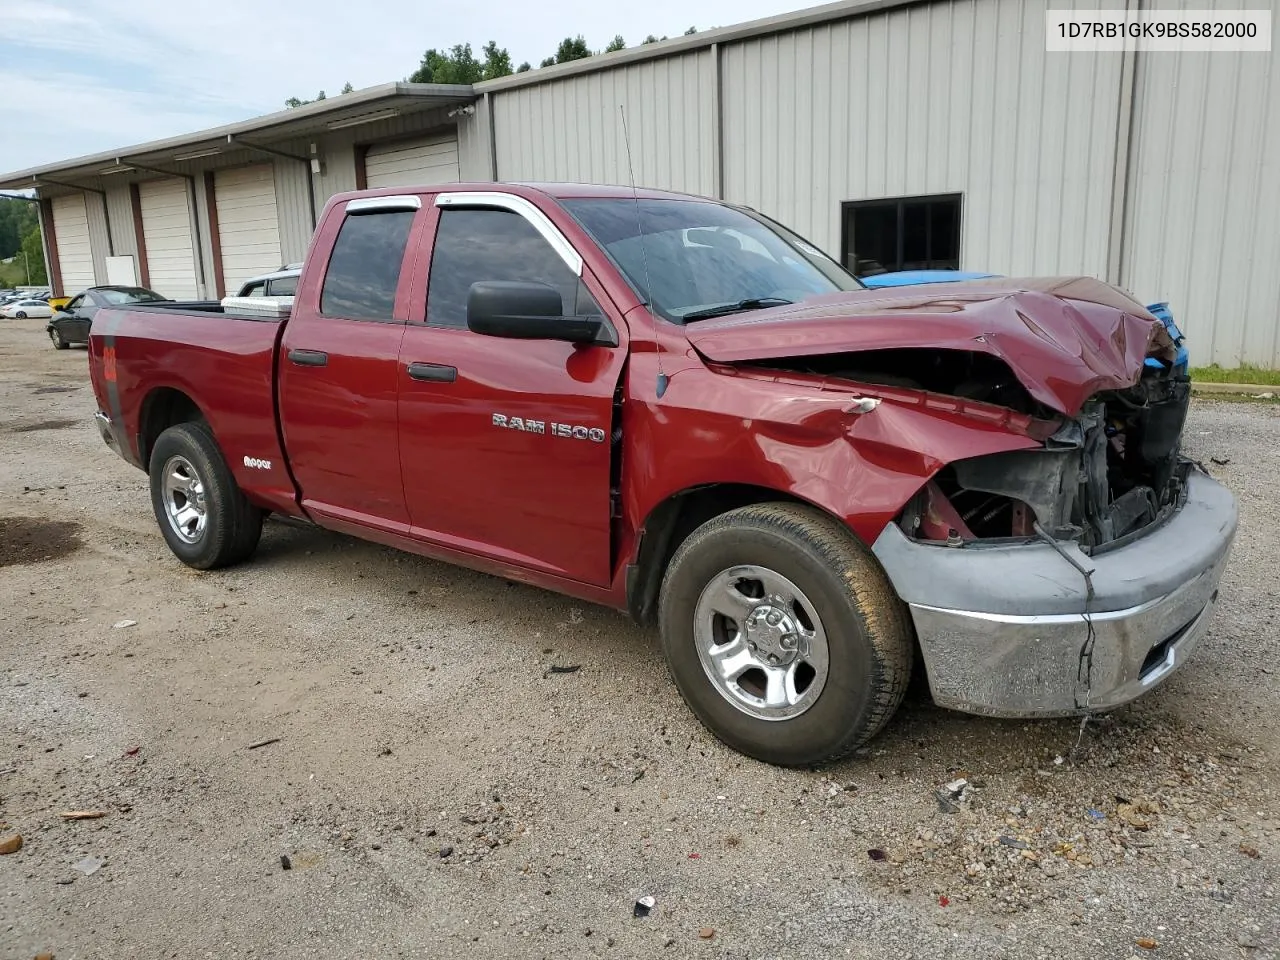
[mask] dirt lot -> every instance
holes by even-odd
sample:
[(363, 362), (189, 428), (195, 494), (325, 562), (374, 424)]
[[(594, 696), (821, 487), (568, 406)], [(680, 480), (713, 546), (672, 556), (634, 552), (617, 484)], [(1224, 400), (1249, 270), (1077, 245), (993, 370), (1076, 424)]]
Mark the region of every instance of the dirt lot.
[[(222, 573), (196, 574), (172, 559), (154, 526), (144, 478), (98, 440), (84, 351), (53, 352), (36, 321), (2, 322), (0, 347), (0, 837), (20, 832), (25, 846), (0, 860), (0, 957), (266, 957), (910, 957), (1255, 958), (1280, 956), (1280, 642), (1275, 625), (1280, 489), (1280, 408), (1196, 402), (1188, 428), (1188, 448), (1240, 496), (1242, 525), (1216, 622), (1193, 662), (1145, 701), (1089, 724), (997, 722), (939, 711), (917, 690), (882, 736), (852, 761), (809, 773), (772, 769), (728, 752), (694, 722), (666, 677), (654, 637), (615, 613), (323, 532), (270, 522), (254, 562)], [(972, 785), (951, 813), (937, 802), (939, 786), (961, 776)], [(100, 819), (63, 822), (67, 810), (106, 811)], [(632, 917), (639, 896), (657, 898), (650, 917)], [(105, 862), (89, 876), (74, 867), (88, 856)]]

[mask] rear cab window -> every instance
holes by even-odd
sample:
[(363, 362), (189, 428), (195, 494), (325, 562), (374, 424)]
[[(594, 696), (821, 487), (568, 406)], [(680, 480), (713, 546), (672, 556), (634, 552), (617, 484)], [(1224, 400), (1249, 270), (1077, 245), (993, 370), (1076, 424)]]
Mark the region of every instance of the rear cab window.
[(325, 316), (359, 320), (395, 322), (394, 311), (397, 288), (410, 230), (417, 211), (410, 208), (347, 213), (334, 244), (321, 291), (320, 312)]

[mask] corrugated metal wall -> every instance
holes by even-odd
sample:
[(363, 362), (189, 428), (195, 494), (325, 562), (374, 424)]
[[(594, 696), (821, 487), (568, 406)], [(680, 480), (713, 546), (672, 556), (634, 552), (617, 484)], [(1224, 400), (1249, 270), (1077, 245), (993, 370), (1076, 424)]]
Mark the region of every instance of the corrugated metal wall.
[[(1044, 0), (956, 0), (950, 3), (920, 4), (789, 32), (723, 44), (719, 50), (722, 97), (724, 198), (760, 208), (838, 255), (841, 236), (840, 205), (842, 201), (963, 192), (962, 266), (1012, 274), (1051, 272), (1106, 274), (1121, 67), (1119, 55), (1051, 55), (1044, 52)], [(617, 115), (619, 103), (626, 103), (638, 184), (715, 195), (715, 65), (711, 51), (704, 50), (493, 93), (499, 178), (628, 182)], [(1120, 7), (1120, 0), (1088, 0), (1076, 6)]]
[[(1167, 300), (1186, 335), (1194, 362), (1235, 366), (1243, 362), (1280, 368), (1280, 130), (1280, 69), (1274, 53), (1196, 53), (1139, 55), (1121, 282), (1141, 298)], [(1216, 8), (1258, 7), (1258, 3), (1218, 3)]]
[(711, 51), (703, 50), (493, 94), (498, 180), (554, 180), (624, 184), (630, 182), (619, 107), (624, 105), (637, 184), (709, 195), (715, 194), (715, 72)]
[[(313, 209), (308, 193), (308, 165), (301, 162), (282, 158), (275, 158), (273, 164), (276, 202), (282, 263), (302, 261), (314, 229), (313, 219), (318, 215)], [(310, 145), (306, 142), (288, 144), (278, 149), (300, 156), (306, 156)]]
[(1014, 275), (1041, 273), (1105, 274), (1118, 103), (1119, 56), (1098, 54), (1048, 55), (1044, 50), (1044, 3), (1018, 0), (978, 0), (967, 2), (923, 4), (724, 47), (723, 73), (725, 197), (774, 214), (831, 252), (839, 255), (841, 201), (962, 192), (961, 266)]

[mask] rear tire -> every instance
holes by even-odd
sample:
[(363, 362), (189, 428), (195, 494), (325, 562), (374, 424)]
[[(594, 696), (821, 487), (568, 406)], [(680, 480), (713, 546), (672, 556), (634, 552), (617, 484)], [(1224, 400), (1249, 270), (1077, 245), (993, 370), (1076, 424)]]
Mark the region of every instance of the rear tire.
[(56, 328), (49, 331), (49, 335), (54, 348), (58, 350), (64, 350), (68, 349), (70, 345), (62, 337), (59, 331)]
[(898, 707), (911, 677), (914, 643), (907, 612), (875, 558), (842, 524), (810, 506), (767, 502), (731, 511), (704, 523), (683, 542), (670, 563), (662, 587), (659, 616), (663, 647), (671, 674), (688, 705), (710, 731), (732, 748), (765, 762), (787, 766), (810, 766), (843, 757), (879, 732)]
[(27, 313), (24, 311), (16, 311), (16, 319), (27, 319)]
[(160, 530), (171, 550), (182, 562), (194, 568), (205, 570), (231, 565), (247, 559), (255, 550), (261, 534), (263, 512), (246, 499), (231, 473), (208, 425), (199, 420), (172, 426), (161, 433), (152, 450), (149, 466), (152, 505)]

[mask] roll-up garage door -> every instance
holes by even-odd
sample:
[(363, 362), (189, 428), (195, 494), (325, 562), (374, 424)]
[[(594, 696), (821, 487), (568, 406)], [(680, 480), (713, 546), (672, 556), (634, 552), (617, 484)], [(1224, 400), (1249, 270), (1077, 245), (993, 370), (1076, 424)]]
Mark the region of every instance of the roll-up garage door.
[(369, 188), (397, 186), (430, 185), (456, 182), (460, 179), (457, 140), (454, 134), (374, 146), (368, 149), (365, 160), (366, 183)]
[(143, 182), (138, 187), (150, 288), (169, 298), (177, 300), (192, 300), (198, 297), (195, 261), (191, 232), (191, 221), (186, 180), (176, 178)]
[(282, 265), (273, 168), (270, 164), (217, 171), (215, 175), (215, 191), (222, 264), (226, 292), (233, 296), (245, 280), (280, 269)]
[(64, 294), (74, 297), (88, 287), (94, 286), (96, 281), (84, 194), (52, 198), (52, 208), (55, 236)]

